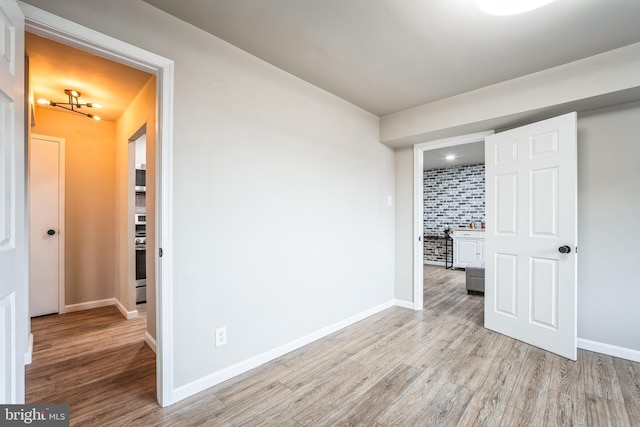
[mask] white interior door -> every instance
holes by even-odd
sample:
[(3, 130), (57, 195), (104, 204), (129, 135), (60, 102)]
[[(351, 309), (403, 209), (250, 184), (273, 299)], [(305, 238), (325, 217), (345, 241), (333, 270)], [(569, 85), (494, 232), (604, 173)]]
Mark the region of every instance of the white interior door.
[(59, 286), (65, 286), (60, 280), (63, 272), (63, 253), (64, 249), (62, 235), (64, 209), (62, 172), (64, 168), (64, 139), (35, 135), (31, 135), (29, 147), (29, 251), (29, 311), (31, 317), (55, 313), (59, 313)]
[(0, 7), (0, 382), (0, 403), (18, 403), (24, 400), (24, 343), (27, 333), (26, 314), (21, 303), (25, 303), (26, 252), (24, 212), (24, 18), (15, 0), (0, 0)]
[(576, 273), (577, 217), (577, 157), (576, 112), (561, 116), (489, 136), (485, 140), (486, 182), (486, 240), (485, 327), (574, 360), (577, 352), (576, 315), (577, 277)]

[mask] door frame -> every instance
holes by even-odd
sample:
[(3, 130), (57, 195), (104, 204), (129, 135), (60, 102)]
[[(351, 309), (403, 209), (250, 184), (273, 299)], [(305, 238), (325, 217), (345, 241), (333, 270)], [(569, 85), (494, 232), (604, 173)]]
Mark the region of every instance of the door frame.
[[(25, 31), (48, 38), (55, 41), (146, 72), (156, 76), (157, 127), (156, 172), (156, 245), (153, 249), (156, 255), (156, 386), (158, 403), (163, 407), (174, 403), (173, 366), (173, 313), (172, 309), (173, 293), (173, 252), (172, 207), (173, 191), (172, 187), (173, 145), (173, 105), (174, 61), (73, 22), (23, 2), (18, 2), (25, 17)], [(163, 254), (159, 256), (160, 249)]]
[[(413, 251), (414, 259), (413, 310), (422, 310), (424, 307), (424, 294), (423, 290), (424, 282), (424, 260), (423, 225), (424, 215), (423, 202), (424, 196), (423, 192), (424, 182), (423, 174), (424, 156), (425, 152), (432, 150), (483, 141), (486, 136), (494, 134), (493, 130), (482, 132), (452, 137), (425, 142), (414, 145), (414, 244)], [(489, 220), (488, 217), (485, 222)]]
[[(66, 237), (65, 228), (65, 148), (66, 140), (64, 138), (32, 133), (29, 136), (29, 145), (32, 139), (38, 139), (57, 142), (59, 147), (58, 190), (58, 270), (58, 313), (61, 314), (65, 312), (65, 241)], [(28, 150), (28, 170), (31, 171), (31, 157), (33, 153), (30, 147)], [(29, 184), (28, 189), (28, 195), (31, 196), (31, 189)], [(31, 232), (31, 225), (29, 221), (29, 235)], [(28, 300), (30, 304), (31, 295)]]

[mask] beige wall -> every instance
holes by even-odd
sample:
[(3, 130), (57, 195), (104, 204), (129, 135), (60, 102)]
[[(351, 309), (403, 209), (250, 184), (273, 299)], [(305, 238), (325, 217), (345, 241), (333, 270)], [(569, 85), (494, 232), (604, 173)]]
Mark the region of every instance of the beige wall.
[(129, 167), (133, 160), (129, 158), (130, 139), (136, 131), (146, 124), (146, 156), (147, 178), (146, 186), (147, 238), (147, 330), (155, 339), (155, 251), (151, 248), (155, 248), (155, 195), (156, 147), (156, 79), (153, 75), (147, 83), (123, 113), (116, 123), (115, 150), (115, 204), (116, 218), (115, 222), (116, 232), (116, 294), (121, 303), (131, 311), (136, 307), (133, 270), (134, 266), (133, 242), (134, 238), (133, 217), (134, 209), (133, 192), (129, 183), (131, 171)]
[(65, 304), (68, 305), (114, 297), (114, 253), (115, 246), (114, 231), (114, 154), (115, 122), (95, 121), (83, 116), (65, 112), (36, 107), (36, 125), (31, 128), (32, 133), (65, 138), (66, 142), (65, 163), (65, 194), (66, 198), (65, 215), (66, 242), (65, 259), (66, 280), (65, 287)]

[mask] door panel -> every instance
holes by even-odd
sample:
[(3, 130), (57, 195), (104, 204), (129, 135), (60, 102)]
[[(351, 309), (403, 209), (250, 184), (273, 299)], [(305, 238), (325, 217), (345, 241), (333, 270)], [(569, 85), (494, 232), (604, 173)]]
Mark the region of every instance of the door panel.
[(558, 168), (549, 168), (531, 171), (531, 205), (532, 209), (531, 228), (531, 235), (539, 237), (558, 237), (558, 231), (559, 214), (558, 203)]
[(558, 315), (558, 261), (554, 260), (532, 257), (531, 262), (531, 322), (557, 331), (558, 327), (557, 321)]
[(13, 154), (11, 128), (11, 124), (14, 119), (15, 114), (14, 110), (15, 104), (6, 93), (0, 91), (0, 124), (2, 131), (0, 135), (0, 187), (4, 190), (0, 198), (0, 251), (10, 247), (12, 236), (11, 220), (12, 214), (12, 192), (7, 190), (14, 188), (13, 181), (12, 166)]
[(486, 216), (485, 327), (575, 360), (577, 353), (576, 323), (577, 263), (575, 251), (562, 255), (558, 249), (565, 244), (575, 249), (577, 242), (577, 160), (576, 113), (565, 115), (486, 137), (485, 145), (486, 165)]
[(0, 5), (0, 382), (0, 404), (9, 403), (21, 403), (24, 399), (24, 359), (28, 331), (26, 303), (26, 266), (27, 262), (26, 245), (24, 180), (24, 18), (15, 0), (1, 0)]
[(504, 235), (516, 235), (518, 214), (517, 194), (518, 180), (517, 174), (503, 174), (495, 177), (496, 199), (496, 208), (495, 229), (497, 234)]
[(496, 311), (505, 315), (513, 317), (517, 317), (517, 273), (518, 259), (517, 255), (500, 253), (495, 255), (495, 273), (496, 277), (495, 286), (495, 298), (494, 305)]

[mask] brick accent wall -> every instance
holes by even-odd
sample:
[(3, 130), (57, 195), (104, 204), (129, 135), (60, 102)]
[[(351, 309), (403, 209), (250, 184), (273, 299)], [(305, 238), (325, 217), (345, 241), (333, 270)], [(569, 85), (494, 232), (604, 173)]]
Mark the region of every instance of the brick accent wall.
[[(470, 222), (485, 222), (485, 169), (484, 164), (477, 164), (424, 171), (423, 203), (424, 207), (424, 234), (444, 236), (445, 226), (455, 227), (468, 226)], [(438, 240), (424, 239), (424, 261), (438, 262), (445, 263), (445, 240)]]

